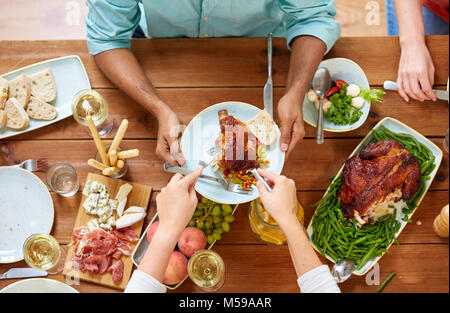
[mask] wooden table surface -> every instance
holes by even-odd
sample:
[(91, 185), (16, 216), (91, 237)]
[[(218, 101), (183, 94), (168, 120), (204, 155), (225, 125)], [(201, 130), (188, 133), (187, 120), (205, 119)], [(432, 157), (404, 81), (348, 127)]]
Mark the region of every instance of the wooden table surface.
[[(262, 88), (266, 80), (266, 42), (264, 38), (210, 39), (174, 39), (132, 40), (132, 49), (163, 99), (170, 104), (185, 125), (201, 110), (218, 102), (236, 100), (263, 107)], [(312, 204), (320, 199), (329, 184), (329, 177), (339, 169), (358, 143), (378, 121), (387, 116), (398, 119), (428, 137), (441, 148), (445, 133), (449, 126), (449, 105), (446, 101), (405, 103), (395, 92), (388, 92), (381, 104), (372, 104), (370, 114), (363, 126), (356, 130), (344, 133), (325, 133), (325, 144), (318, 146), (314, 140), (314, 128), (306, 125), (306, 138), (296, 148), (285, 165), (283, 173), (296, 180), (299, 198), (305, 209), (305, 223), (309, 223), (313, 211)], [(86, 41), (0, 41), (0, 74), (37, 62), (57, 57), (75, 54), (80, 56), (85, 66), (93, 88), (100, 92), (110, 104), (110, 111), (117, 128), (123, 118), (129, 119), (130, 125), (122, 148), (139, 148), (142, 156), (129, 162), (129, 171), (124, 179), (153, 186), (154, 190), (145, 227), (155, 213), (155, 197), (171, 176), (162, 171), (162, 161), (155, 156), (157, 126), (155, 118), (111, 84), (98, 68), (87, 50)], [(449, 200), (449, 183), (448, 154), (445, 155), (437, 175), (418, 210), (399, 238), (400, 246), (394, 245), (380, 261), (380, 282), (394, 270), (398, 274), (386, 287), (384, 292), (449, 292), (449, 240), (437, 237), (431, 228), (435, 217)], [(226, 280), (221, 292), (299, 292), (296, 277), (287, 246), (267, 245), (259, 241), (250, 229), (247, 216), (248, 205), (243, 204), (237, 210), (235, 222), (214, 248), (224, 259), (226, 266)], [(0, 141), (0, 166), (14, 164), (29, 158), (48, 157), (50, 162), (67, 161), (76, 167), (82, 185), (91, 169), (85, 162), (94, 155), (96, 149), (87, 132), (70, 117), (51, 126)], [(400, 51), (397, 37), (350, 37), (340, 39), (325, 58), (344, 57), (356, 61), (365, 72), (372, 87), (381, 88), (384, 80), (395, 80)], [(52, 233), (61, 244), (69, 244), (81, 196), (79, 192), (71, 198), (63, 198), (52, 193), (55, 206), (55, 220)], [(449, 36), (429, 36), (427, 42), (436, 68), (435, 88), (445, 89), (449, 71)], [(275, 106), (283, 93), (289, 64), (289, 53), (284, 39), (276, 38), (274, 42), (273, 73)], [(343, 292), (375, 292), (377, 286), (366, 284), (366, 278), (354, 276), (340, 286)], [(116, 290), (85, 282), (73, 287), (82, 292), (118, 292)], [(189, 279), (176, 292), (200, 292)], [(0, 274), (12, 267), (27, 266), (23, 261), (11, 264), (0, 264)], [(1, 288), (17, 280), (2, 280), (0, 284)], [(66, 281), (61, 274), (50, 278)], [(44, 173), (38, 173), (39, 178), (44, 179)], [(322, 258), (327, 265), (332, 264)]]

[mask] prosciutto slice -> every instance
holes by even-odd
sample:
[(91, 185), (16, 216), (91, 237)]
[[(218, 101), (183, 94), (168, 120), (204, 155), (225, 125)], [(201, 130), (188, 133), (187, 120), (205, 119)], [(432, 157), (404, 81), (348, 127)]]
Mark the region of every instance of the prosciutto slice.
[(122, 255), (131, 255), (132, 252), (130, 243), (138, 240), (138, 237), (130, 227), (124, 228), (119, 230), (107, 231), (103, 229), (96, 229), (90, 232), (88, 227), (83, 226), (74, 229), (72, 238), (75, 245), (74, 254), (72, 257), (72, 264), (73, 268), (83, 271), (87, 271), (98, 274), (102, 274), (106, 272), (111, 272), (114, 283), (122, 280), (124, 267), (122, 260), (120, 259)]

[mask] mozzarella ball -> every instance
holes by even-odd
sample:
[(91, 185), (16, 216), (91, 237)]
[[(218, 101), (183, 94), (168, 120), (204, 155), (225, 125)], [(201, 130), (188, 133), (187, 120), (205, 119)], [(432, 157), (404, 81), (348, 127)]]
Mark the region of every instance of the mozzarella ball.
[(318, 98), (317, 94), (315, 93), (313, 89), (310, 89), (307, 94), (307, 97), (309, 101), (314, 103)]
[(361, 97), (354, 97), (353, 99), (352, 97), (351, 105), (358, 109), (362, 108), (365, 102), (365, 99)]
[(354, 84), (350, 84), (347, 88), (347, 95), (354, 97), (357, 97), (359, 95), (360, 91), (360, 89), (358, 85)]
[(328, 109), (330, 108), (332, 104), (331, 101), (327, 100), (329, 99), (324, 99), (323, 104), (323, 109), (324, 113), (327, 113)]
[(319, 105), (320, 103), (318, 99), (317, 98), (314, 102), (316, 109), (319, 110)]

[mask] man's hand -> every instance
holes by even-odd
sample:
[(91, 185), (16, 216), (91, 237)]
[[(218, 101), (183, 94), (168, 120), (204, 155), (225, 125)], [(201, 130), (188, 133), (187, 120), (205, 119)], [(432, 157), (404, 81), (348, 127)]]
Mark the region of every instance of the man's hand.
[(278, 113), (280, 120), (280, 129), (281, 133), (280, 144), (280, 149), (287, 153), (287, 158), (293, 150), (296, 144), (304, 138), (305, 134), (302, 110), (301, 107), (300, 99), (291, 95), (292, 94), (286, 93), (280, 100), (278, 104)]
[(95, 55), (95, 61), (108, 78), (131, 98), (157, 117), (159, 126), (158, 133), (158, 138), (156, 150), (156, 154), (165, 161), (172, 163), (177, 163), (182, 166), (185, 162), (177, 140), (183, 130), (177, 116), (167, 104), (161, 99), (153, 86), (146, 76), (143, 70), (130, 50), (122, 48), (105, 51), (99, 54)]
[(179, 144), (178, 139), (181, 134), (183, 130), (183, 126), (180, 122), (176, 114), (167, 106), (167, 107), (162, 114), (158, 115), (158, 124), (159, 122), (158, 133), (156, 152), (157, 156), (167, 162), (174, 164), (178, 163), (181, 167), (185, 162), (185, 160), (180, 148)]

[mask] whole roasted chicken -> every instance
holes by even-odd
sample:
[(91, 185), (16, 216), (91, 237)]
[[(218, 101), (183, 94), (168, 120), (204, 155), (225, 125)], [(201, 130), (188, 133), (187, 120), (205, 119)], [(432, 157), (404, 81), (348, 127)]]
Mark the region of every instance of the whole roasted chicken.
[(227, 110), (222, 110), (218, 112), (221, 131), (221, 135), (219, 137), (219, 144), (221, 144), (222, 150), (222, 157), (219, 163), (225, 170), (238, 172), (239, 171), (246, 171), (257, 167), (258, 163), (257, 149), (258, 143), (258, 139), (251, 133), (243, 122), (236, 118), (228, 114)]
[(421, 169), (418, 159), (406, 149), (398, 142), (394, 140), (384, 140), (370, 144), (359, 153), (347, 160), (342, 172), (342, 185), (338, 195), (341, 199), (341, 209), (346, 217), (350, 218), (354, 217), (359, 225), (365, 224), (370, 218), (388, 213), (387, 207), (389, 203), (396, 202), (401, 199), (408, 200), (416, 193), (420, 186)]

